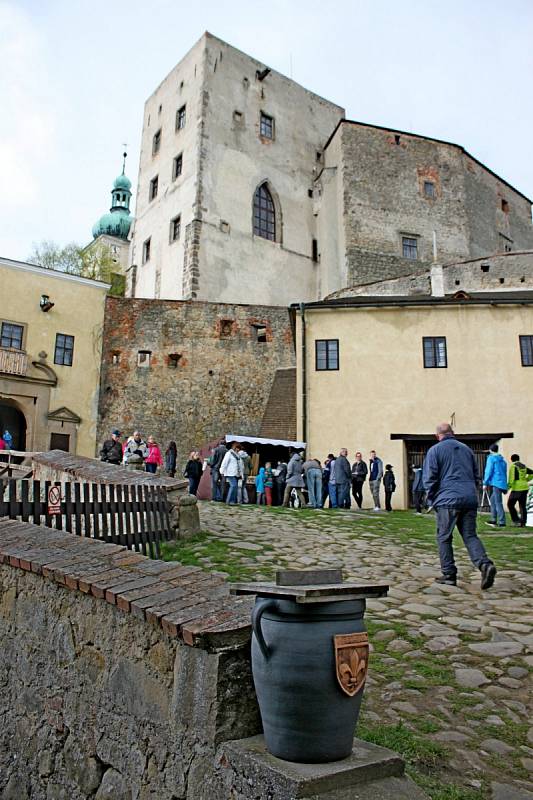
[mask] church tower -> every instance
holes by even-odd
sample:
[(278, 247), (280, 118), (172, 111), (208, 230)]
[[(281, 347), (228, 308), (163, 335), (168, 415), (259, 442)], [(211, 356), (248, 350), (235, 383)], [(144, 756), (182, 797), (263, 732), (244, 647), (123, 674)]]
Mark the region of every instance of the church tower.
[(112, 203), (108, 212), (102, 215), (92, 228), (93, 242), (85, 249), (90, 250), (99, 249), (105, 247), (110, 249), (114, 261), (120, 266), (119, 272), (124, 275), (128, 267), (130, 243), (129, 235), (133, 220), (130, 212), (131, 190), (131, 182), (125, 174), (125, 165), (127, 155), (124, 151), (122, 173), (115, 179), (111, 191)]

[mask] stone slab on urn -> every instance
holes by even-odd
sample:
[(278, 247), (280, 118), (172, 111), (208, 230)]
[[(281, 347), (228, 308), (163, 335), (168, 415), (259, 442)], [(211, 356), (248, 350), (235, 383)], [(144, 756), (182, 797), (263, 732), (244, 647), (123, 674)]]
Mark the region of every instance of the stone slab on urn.
[(255, 594), (256, 600), (252, 615), (252, 669), (267, 748), (270, 754), (286, 761), (301, 763), (328, 763), (347, 758), (351, 753), (369, 662), (369, 641), (363, 620), (367, 598), (381, 597), (388, 593), (388, 584), (343, 582), (340, 570), (319, 570), (278, 571), (277, 582), (237, 583), (230, 588), (233, 594)]
[(257, 735), (249, 738), (223, 743), (217, 753), (216, 776), (223, 796), (230, 796), (238, 800), (252, 796), (258, 800), (293, 800), (301, 798), (312, 800), (387, 800), (427, 800), (427, 796), (404, 774), (405, 764), (400, 756), (388, 749), (360, 740), (354, 740), (352, 750), (346, 759), (332, 763), (313, 764), (288, 762), (269, 754), (263, 735)]

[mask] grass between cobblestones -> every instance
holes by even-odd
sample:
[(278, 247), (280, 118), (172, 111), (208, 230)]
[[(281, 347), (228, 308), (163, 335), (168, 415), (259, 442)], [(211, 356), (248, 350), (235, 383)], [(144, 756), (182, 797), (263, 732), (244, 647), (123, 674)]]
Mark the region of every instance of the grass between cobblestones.
[[(503, 703), (492, 701), (482, 690), (457, 685), (453, 662), (465, 660), (466, 664), (483, 670), (497, 686), (497, 676), (503, 672), (500, 659), (475, 655), (467, 648), (471, 643), (487, 641), (487, 632), (455, 631), (460, 643), (453, 651), (432, 652), (426, 647), (428, 634), (418, 634), (417, 623), (374, 611), (371, 604), (365, 620), (372, 645), (371, 667), (357, 736), (399, 752), (406, 761), (408, 773), (432, 800), (490, 800), (490, 780), (529, 780), (521, 760), (528, 751), (528, 723), (520, 721)], [(230, 581), (274, 579), (275, 568), (290, 566), (304, 567), (299, 558), (306, 555), (307, 533), (312, 534), (309, 552), (319, 564), (321, 550), (330, 559), (338, 553), (340, 564), (351, 543), (368, 541), (369, 552), (389, 541), (398, 553), (404, 549), (408, 565), (421, 561), (433, 566), (437, 559), (434, 515), (417, 516), (411, 512), (386, 513), (301, 510), (247, 506), (216, 510), (212, 531), (206, 530), (192, 539), (163, 544), (163, 558), (225, 573)], [(530, 571), (533, 560), (533, 535), (511, 527), (504, 533), (492, 531), (480, 515), (478, 529), (490, 555), (500, 569)], [(463, 749), (478, 757), (481, 742), (491, 737), (515, 749), (506, 756), (490, 754), (490, 771), (473, 771), (462, 758)], [(467, 743), (435, 741), (435, 737), (450, 731), (468, 731)], [(524, 660), (506, 659), (504, 669), (524, 666)], [(399, 563), (398, 585), (414, 579), (405, 576)], [(273, 534), (263, 536), (262, 528), (286, 535), (286, 542)], [(401, 642), (403, 651), (389, 647), (392, 639)], [(205, 513), (204, 527), (210, 528), (210, 506)], [(435, 622), (422, 614), (419, 625)], [(457, 535), (456, 546), (459, 553), (465, 550)], [(401, 712), (390, 711), (401, 700)], [(419, 594), (417, 601), (424, 603), (427, 595)], [(406, 657), (404, 649), (413, 653), (413, 657)], [(419, 579), (420, 591), (425, 581)]]

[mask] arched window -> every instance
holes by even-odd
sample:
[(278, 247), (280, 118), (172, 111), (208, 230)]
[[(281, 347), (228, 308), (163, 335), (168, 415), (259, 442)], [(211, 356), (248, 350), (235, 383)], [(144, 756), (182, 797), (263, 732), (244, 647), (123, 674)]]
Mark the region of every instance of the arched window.
[(257, 188), (254, 196), (253, 219), (253, 230), (254, 234), (272, 241), (276, 241), (276, 219), (275, 208), (272, 196), (265, 182)]

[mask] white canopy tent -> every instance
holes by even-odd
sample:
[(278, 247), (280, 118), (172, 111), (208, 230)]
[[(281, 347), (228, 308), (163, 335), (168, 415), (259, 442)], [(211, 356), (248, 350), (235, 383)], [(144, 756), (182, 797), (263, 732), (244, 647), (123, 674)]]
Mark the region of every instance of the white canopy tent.
[(284, 440), (247, 436), (228, 434), (224, 437), (227, 443), (233, 442), (257, 444), (266, 445), (287, 447), (291, 447), (297, 450), (303, 450), (306, 446), (306, 442)]

